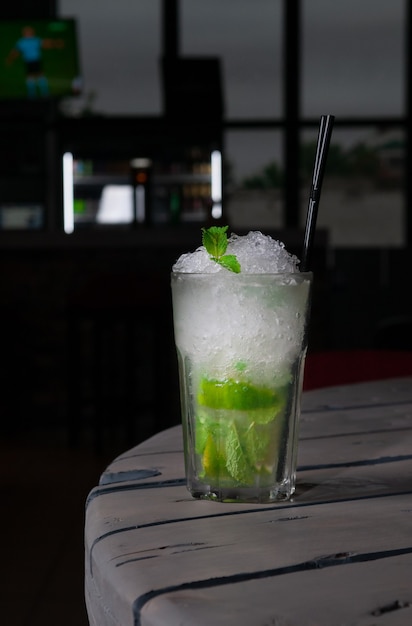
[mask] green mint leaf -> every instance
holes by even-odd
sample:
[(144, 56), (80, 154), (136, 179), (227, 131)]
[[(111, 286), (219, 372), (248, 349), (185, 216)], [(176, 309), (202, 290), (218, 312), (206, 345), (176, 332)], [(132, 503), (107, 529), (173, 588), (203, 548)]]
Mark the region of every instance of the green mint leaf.
[(227, 269), (235, 273), (240, 273), (241, 269), (240, 263), (235, 255), (225, 255), (215, 260), (218, 262), (218, 263)]
[(202, 228), (202, 242), (207, 251), (211, 257), (215, 260), (225, 254), (227, 247), (227, 236), (226, 232), (229, 226), (221, 227), (213, 226), (207, 229)]
[(207, 229), (202, 228), (202, 242), (211, 259), (225, 268), (235, 273), (240, 273), (241, 267), (235, 255), (226, 255), (225, 253), (228, 245), (227, 234), (228, 226), (217, 227), (219, 226), (213, 226)]

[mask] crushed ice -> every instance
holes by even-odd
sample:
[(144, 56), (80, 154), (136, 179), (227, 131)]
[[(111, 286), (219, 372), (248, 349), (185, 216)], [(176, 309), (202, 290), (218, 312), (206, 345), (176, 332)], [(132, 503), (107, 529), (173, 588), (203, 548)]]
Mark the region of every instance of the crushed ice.
[[(259, 231), (250, 231), (247, 235), (241, 236), (232, 233), (228, 240), (227, 254), (232, 254), (236, 255), (241, 266), (241, 273), (293, 273), (298, 272), (299, 259), (286, 250), (284, 243), (274, 240), (271, 236), (263, 234)], [(200, 246), (195, 252), (182, 254), (173, 267), (173, 271), (188, 273), (214, 273), (228, 271), (210, 259), (209, 255), (204, 247)]]

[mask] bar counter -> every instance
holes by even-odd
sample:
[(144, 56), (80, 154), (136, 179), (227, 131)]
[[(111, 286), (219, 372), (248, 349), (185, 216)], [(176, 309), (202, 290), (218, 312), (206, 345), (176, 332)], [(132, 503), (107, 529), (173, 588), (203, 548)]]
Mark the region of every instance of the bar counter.
[(85, 529), (85, 592), (90, 626), (267, 626), (271, 625), (288, 626), (406, 626), (412, 623), (412, 378), (402, 378), (314, 390), (304, 393), (301, 419), (297, 489), (292, 501), (275, 504), (226, 504), (192, 499), (185, 487), (181, 427), (172, 427), (117, 457), (108, 467), (87, 499)]

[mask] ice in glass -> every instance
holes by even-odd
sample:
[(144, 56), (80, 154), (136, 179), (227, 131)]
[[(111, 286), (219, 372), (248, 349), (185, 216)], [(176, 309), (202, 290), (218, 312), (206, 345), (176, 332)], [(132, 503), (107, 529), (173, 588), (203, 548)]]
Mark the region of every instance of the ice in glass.
[(172, 268), (172, 290), (175, 337), (178, 359), (187, 487), (194, 497), (223, 501), (268, 502), (289, 499), (295, 488), (298, 424), (312, 280), (312, 274), (299, 272), (297, 258), (289, 254), (283, 245), (257, 231), (244, 236), (231, 235), (224, 256), (235, 257), (240, 266), (239, 271), (233, 271), (213, 258), (203, 245), (193, 253), (183, 254)]

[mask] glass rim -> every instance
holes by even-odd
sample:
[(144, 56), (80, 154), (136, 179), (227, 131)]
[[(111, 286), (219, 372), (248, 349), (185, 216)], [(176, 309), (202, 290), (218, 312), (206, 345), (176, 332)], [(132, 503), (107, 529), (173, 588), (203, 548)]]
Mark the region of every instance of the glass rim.
[(310, 271), (300, 272), (301, 271), (289, 272), (241, 272), (237, 273), (229, 271), (227, 271), (224, 273), (220, 271), (214, 272), (198, 272), (176, 271), (172, 270), (171, 273), (172, 276), (186, 276), (209, 277), (214, 277), (222, 275), (231, 275), (242, 278), (243, 277), (264, 277), (287, 276), (304, 277), (308, 278), (314, 276), (314, 272)]

